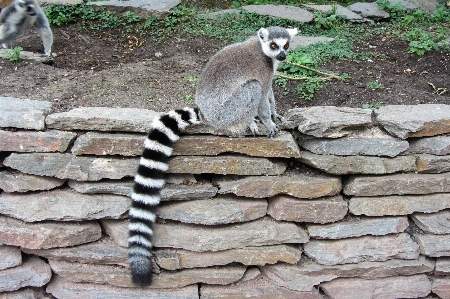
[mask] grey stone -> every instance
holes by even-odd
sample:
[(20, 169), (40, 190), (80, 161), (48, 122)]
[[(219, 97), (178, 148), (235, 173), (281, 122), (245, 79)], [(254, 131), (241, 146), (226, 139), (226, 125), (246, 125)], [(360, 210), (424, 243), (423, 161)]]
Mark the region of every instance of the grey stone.
[(416, 163), (417, 165), (417, 171), (421, 173), (437, 173), (450, 172), (450, 155), (444, 156), (437, 156), (425, 154), (421, 155), (419, 155), (418, 154)]
[(317, 5), (303, 4), (303, 7), (305, 7), (308, 9), (321, 12), (327, 14), (328, 14), (332, 13), (335, 8), (337, 10), (333, 13), (336, 15), (344, 18), (352, 22), (364, 22), (365, 20), (364, 18), (350, 10), (340, 5)]
[(282, 157), (287, 158), (294, 157), (298, 157), (300, 152), (298, 146), (290, 133), (286, 132), (281, 132), (273, 138), (260, 137), (231, 138), (216, 136), (201, 135), (191, 136), (185, 136), (176, 143), (174, 147), (173, 155), (215, 155), (232, 152), (239, 153), (251, 156), (266, 157)]
[(377, 21), (383, 19), (389, 18), (390, 14), (380, 9), (377, 3), (375, 2), (358, 2), (351, 5), (347, 6), (347, 8), (365, 18), (369, 18)]
[(76, 133), (72, 132), (59, 131), (53, 130), (43, 132), (23, 131), (13, 132), (0, 130), (0, 151), (29, 152), (64, 152), (76, 136)]
[(325, 155), (356, 156), (360, 155), (367, 156), (383, 156), (394, 157), (408, 149), (409, 145), (407, 141), (400, 140), (384, 133), (380, 129), (372, 128), (373, 129), (360, 131), (350, 136), (336, 139), (308, 139), (299, 141), (300, 146), (316, 154)]
[(293, 264), (297, 263), (301, 257), (302, 251), (296, 247), (285, 245), (276, 245), (270, 246), (247, 247), (236, 249), (225, 250), (216, 252), (196, 252), (179, 249), (167, 249), (157, 250), (154, 252), (157, 264), (162, 268), (169, 270), (175, 270), (185, 268), (200, 268), (230, 264), (236, 262), (246, 265), (257, 265), (262, 266), (268, 264), (274, 264), (278, 262)]
[(137, 158), (102, 158), (86, 156), (74, 156), (70, 154), (58, 153), (25, 153), (21, 154), (13, 153), (4, 160), (5, 165), (25, 173), (39, 175), (56, 177), (62, 179), (70, 179), (82, 181), (97, 181), (105, 178), (114, 179), (120, 179), (127, 176), (134, 176), (139, 163)]
[(322, 225), (308, 224), (307, 229), (310, 237), (321, 239), (339, 239), (369, 235), (384, 235), (403, 232), (409, 225), (407, 217), (393, 217), (371, 218), (364, 217), (356, 219), (352, 219), (331, 224)]
[(450, 210), (444, 210), (436, 213), (427, 214), (423, 213), (415, 213), (411, 216), (415, 224), (422, 230), (427, 233), (434, 234), (450, 234)]
[(3, 244), (33, 249), (44, 249), (58, 247), (72, 246), (92, 242), (100, 239), (102, 233), (100, 225), (96, 222), (79, 222), (75, 223), (53, 222), (26, 223), (16, 219), (0, 216), (0, 242)]
[(200, 289), (200, 294), (202, 299), (214, 299), (218, 298), (237, 299), (246, 299), (250, 298), (259, 299), (270, 299), (274, 298), (281, 299), (323, 299), (323, 297), (316, 288), (309, 292), (299, 292), (275, 285), (271, 280), (263, 276), (261, 276), (251, 280), (243, 282), (239, 282), (231, 286), (225, 286), (203, 285)]
[(412, 137), (417, 137), (434, 136), (450, 132), (450, 105), (436, 104), (421, 104), (417, 105), (392, 105), (384, 106), (374, 111), (378, 123), (387, 131), (394, 136), (404, 139)]
[(135, 134), (117, 134), (93, 132), (88, 132), (80, 136), (76, 140), (71, 150), (72, 154), (77, 155), (98, 155), (96, 156), (109, 155), (134, 156), (139, 156), (142, 154), (145, 137), (145, 135)]
[(6, 192), (22, 192), (42, 190), (49, 190), (60, 186), (64, 184), (65, 180), (49, 177), (44, 177), (19, 173), (14, 173), (0, 172), (0, 189)]
[(126, 267), (129, 265), (128, 258), (128, 252), (127, 248), (117, 246), (110, 238), (106, 237), (97, 241), (86, 244), (82, 244), (77, 246), (66, 247), (46, 249), (35, 249), (21, 248), (23, 252), (43, 257), (47, 259), (74, 262), (94, 264), (101, 264), (120, 265)]
[(341, 195), (313, 200), (310, 199), (306, 200), (302, 200), (292, 197), (282, 195), (278, 195), (269, 199), (269, 206), (266, 213), (278, 220), (299, 222), (320, 223), (328, 223), (338, 221), (342, 219), (346, 216), (348, 208), (347, 203), (343, 200)]
[(248, 177), (241, 179), (220, 181), (216, 181), (220, 188), (218, 192), (221, 194), (233, 193), (239, 196), (258, 198), (265, 198), (274, 196), (280, 194), (285, 194), (300, 198), (314, 198), (337, 195), (341, 189), (341, 183), (340, 178), (321, 176), (309, 176), (299, 173), (289, 173), (285, 176), (269, 177)]
[(239, 19), (240, 13), (241, 12), (237, 9), (225, 9), (223, 10), (207, 13), (202, 14), (204, 13), (198, 15), (199, 18), (212, 19), (218, 19), (222, 18), (226, 16), (235, 16), (237, 20), (238, 17)]
[(41, 101), (25, 99), (19, 99), (8, 97), (0, 97), (0, 127), (11, 127), (25, 129), (43, 130), (45, 127), (45, 118), (52, 110), (52, 103), (47, 101)]
[(421, 254), (431, 257), (435, 257), (448, 256), (450, 255), (450, 234), (443, 235), (425, 234), (414, 234), (414, 238), (419, 245)]
[[(270, 218), (265, 218), (245, 223), (210, 227), (187, 224), (168, 223), (162, 224), (157, 223), (154, 227), (154, 240), (153, 244), (155, 247), (174, 248), (178, 248), (198, 252), (210, 251), (214, 252), (223, 250), (243, 248), (249, 246), (255, 246), (274, 245), (294, 243), (306, 243), (309, 239), (305, 231), (300, 227), (293, 223), (283, 222), (277, 222)], [(108, 222), (107, 232), (119, 246), (127, 247), (128, 225), (128, 221), (101, 220), (103, 225)]]
[[(224, 285), (236, 282), (241, 279), (246, 269), (246, 266), (225, 266), (221, 267), (217, 267), (197, 269), (188, 269), (170, 272), (163, 272), (157, 275), (152, 275), (152, 282), (149, 287), (153, 289), (166, 289), (181, 288), (191, 284), (200, 283)], [(103, 284), (120, 287), (131, 288), (136, 287), (131, 280), (131, 274), (129, 269), (122, 267), (107, 265), (83, 264), (49, 260), (52, 271), (69, 281), (77, 283), (90, 283)]]
[(53, 190), (55, 191), (29, 194), (22, 194), (6, 193), (0, 194), (0, 213), (28, 222), (33, 222), (46, 220), (67, 221), (93, 220), (103, 218), (110, 218), (114, 219), (123, 218), (125, 213), (128, 211), (131, 201), (128, 197), (116, 195), (89, 195), (63, 190)]
[(397, 10), (414, 10), (418, 8), (418, 7), (413, 1), (409, 0), (389, 0), (390, 6), (393, 7), (395, 6)]
[(229, 155), (223, 155), (219, 156), (180, 156), (172, 157), (169, 161), (169, 172), (174, 173), (182, 173), (199, 174), (204, 173), (225, 174), (248, 175), (279, 175), (285, 172), (286, 168), (286, 164), (281, 161), (272, 161), (266, 158), (253, 157)]
[(15, 291), (1, 293), (2, 299), (51, 299), (55, 298), (50, 295), (46, 294), (43, 287), (37, 288), (30, 287), (26, 287)]
[(409, 148), (408, 153), (422, 154), (439, 155), (446, 155), (450, 154), (450, 136), (435, 136), (435, 137), (413, 138), (415, 139), (408, 140), (409, 144)]
[(0, 245), (0, 270), (2, 270), (18, 266), (22, 264), (22, 257), (20, 249), (16, 247), (3, 245)]
[(313, 14), (304, 9), (298, 7), (283, 5), (274, 5), (269, 4), (265, 5), (248, 5), (242, 6), (242, 9), (251, 12), (261, 15), (268, 15), (273, 17), (293, 20), (297, 22), (304, 23), (310, 23), (313, 19)]
[[(190, 184), (186, 185), (166, 184), (161, 191), (161, 201), (178, 200), (213, 198), (216, 195), (218, 188), (209, 183), (203, 183), (201, 184)], [(133, 180), (127, 179), (129, 180), (103, 180), (99, 182), (85, 182), (70, 180), (69, 182), (69, 186), (78, 192), (82, 193), (91, 194), (101, 193), (122, 195), (126, 196), (130, 196), (134, 184)], [(167, 175), (167, 181), (171, 181), (170, 177), (174, 175)]]
[(406, 194), (425, 194), (450, 192), (450, 177), (446, 174), (419, 174), (410, 173), (406, 174), (395, 174), (383, 176), (372, 176), (368, 177), (358, 176), (351, 176), (344, 188), (344, 192), (346, 195), (367, 196), (392, 195), (395, 194), (401, 195)]
[(447, 275), (447, 277), (435, 277), (431, 279), (433, 293), (439, 296), (439, 298), (444, 299), (450, 299), (450, 279)]
[(304, 253), (316, 260), (319, 264), (328, 265), (333, 265), (351, 263), (357, 263), (365, 261), (384, 261), (397, 258), (402, 259), (417, 259), (419, 255), (419, 247), (410, 237), (407, 233), (401, 233), (396, 235), (378, 236), (368, 236), (337, 240), (312, 240), (304, 245)]
[(74, 283), (66, 280), (57, 275), (47, 286), (46, 291), (57, 298), (71, 299), (90, 298), (115, 299), (120, 298), (135, 298), (158, 299), (199, 299), (197, 285), (188, 286), (183, 288), (171, 289), (159, 289), (137, 288), (124, 288), (107, 285), (84, 283)]
[(44, 285), (50, 281), (52, 274), (49, 265), (40, 259), (36, 257), (31, 257), (20, 266), (16, 267), (7, 269), (0, 271), (0, 292), (4, 292), (17, 290), (20, 288), (31, 286), (34, 287), (40, 287)]
[(450, 273), (450, 258), (448, 257), (441, 257), (443, 258), (438, 258), (436, 259), (435, 274), (440, 275), (449, 275)]
[(287, 128), (292, 129), (297, 128), (302, 134), (311, 135), (316, 137), (337, 138), (349, 135), (354, 132), (370, 126), (372, 125), (371, 116), (371, 111), (367, 109), (327, 106), (317, 106), (319, 107), (297, 108), (288, 110), (284, 116), (287, 121), (283, 124)]
[(433, 213), (445, 209), (450, 208), (450, 194), (442, 193), (440, 194), (435, 194), (416, 196), (412, 195), (408, 196), (404, 196), (362, 197), (351, 197), (349, 204), (349, 212), (355, 215), (380, 216), (384, 216), (389, 215), (393, 216), (400, 215), (408, 215), (416, 212), (429, 213)]
[(336, 39), (333, 38), (321, 36), (299, 36), (297, 35), (291, 40), (290, 45), (290, 50), (295, 49), (300, 46), (305, 47), (309, 45), (319, 43), (332, 42)]
[(345, 156), (323, 155), (317, 155), (303, 150), (300, 155), (296, 160), (300, 162), (323, 171), (330, 174), (340, 175), (353, 174), (386, 174), (400, 172), (407, 172), (416, 171), (416, 157), (412, 156), (400, 156), (393, 158), (378, 157), (358, 156)]
[(384, 278), (365, 280), (367, 279), (355, 278), (341, 278), (321, 284), (321, 287), (328, 296), (335, 299), (350, 299), (373, 298), (417, 298), (427, 296), (431, 291), (431, 284), (426, 275), (414, 275), (410, 276), (404, 276)]
[(159, 18), (163, 18), (169, 15), (172, 9), (178, 5), (182, 0), (137, 0), (126, 1), (108, 0), (106, 1), (100, 1), (88, 2), (87, 5), (101, 6), (105, 6), (109, 8), (120, 12), (131, 11), (143, 16), (148, 17), (150, 16)]
[[(144, 133), (148, 131), (154, 118), (161, 114), (151, 110), (132, 108), (117, 108), (95, 107), (84, 107), (73, 109), (67, 112), (55, 113), (47, 116), (46, 121), (47, 128), (61, 129), (63, 130), (112, 131), (139, 132)], [(119, 3), (118, 1), (114, 3)]]
[(437, 6), (439, 3), (439, 2), (443, 3), (443, 1), (435, 0), (411, 0), (417, 7), (428, 12), (433, 12), (435, 11)]
[(251, 221), (265, 216), (267, 211), (267, 201), (243, 198), (239, 198), (232, 195), (224, 195), (212, 199), (200, 200), (194, 200), (170, 203), (160, 205), (157, 210), (157, 216), (163, 219), (168, 219), (187, 223), (209, 225), (216, 225)]
[(302, 291), (310, 291), (316, 286), (323, 282), (332, 280), (341, 277), (345, 278), (354, 277), (369, 279), (406, 275), (412, 275), (422, 273), (429, 273), (433, 271), (435, 264), (433, 260), (420, 255), (418, 259), (408, 260), (395, 259), (382, 262), (362, 262), (355, 264), (348, 264), (328, 266), (309, 261), (304, 262), (298, 265), (285, 265), (281, 264), (264, 266), (261, 271), (279, 286), (283, 286), (293, 290)]

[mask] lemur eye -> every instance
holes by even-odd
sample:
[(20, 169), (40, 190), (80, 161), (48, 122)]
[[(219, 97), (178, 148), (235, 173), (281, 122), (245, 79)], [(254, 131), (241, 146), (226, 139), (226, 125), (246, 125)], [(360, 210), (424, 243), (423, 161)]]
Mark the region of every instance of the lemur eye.
[(286, 43), (283, 48), (286, 50), (289, 48), (289, 43)]
[(271, 49), (276, 50), (274, 49), (278, 49), (278, 45), (275, 43), (271, 43), (270, 45)]

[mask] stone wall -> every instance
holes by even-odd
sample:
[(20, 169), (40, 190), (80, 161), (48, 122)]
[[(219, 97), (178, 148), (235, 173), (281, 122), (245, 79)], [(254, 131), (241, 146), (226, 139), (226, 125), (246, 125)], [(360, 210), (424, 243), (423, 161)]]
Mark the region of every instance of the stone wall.
[(354, 108), (320, 107), (294, 109), (287, 112), (283, 131), (273, 139), (260, 136), (232, 138), (210, 134), (211, 128), (203, 126), (192, 127), (176, 146), (155, 227), (155, 277), (152, 287), (143, 289), (133, 287), (127, 266), (127, 213), (130, 203), (129, 194), (148, 124), (157, 113), (138, 109), (82, 108), (62, 113), (53, 113), (50, 102), (0, 98), (0, 245), (0, 290), (1, 298), (252, 298), (439, 298), (450, 298), (450, 134), (450, 105), (386, 106), (374, 111)]

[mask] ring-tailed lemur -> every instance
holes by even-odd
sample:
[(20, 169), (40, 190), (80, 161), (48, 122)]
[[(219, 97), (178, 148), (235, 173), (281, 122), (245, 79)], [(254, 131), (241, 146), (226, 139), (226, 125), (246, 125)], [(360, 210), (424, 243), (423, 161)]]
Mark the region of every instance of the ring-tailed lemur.
[(156, 218), (155, 210), (160, 202), (160, 191), (164, 185), (164, 174), (168, 167), (168, 160), (171, 155), (173, 144), (179, 140), (181, 132), (190, 125), (204, 122), (220, 130), (237, 135), (244, 133), (249, 128), (253, 133), (258, 132), (254, 119), (257, 115), (267, 128), (269, 137), (274, 136), (278, 130), (274, 121), (278, 116), (275, 111), (275, 103), (272, 88), (272, 78), (279, 62), (285, 59), (290, 40), (297, 34), (297, 29), (287, 29), (279, 27), (260, 28), (257, 35), (243, 42), (230, 45), (215, 54), (206, 65), (199, 79), (196, 92), (196, 102), (199, 108), (187, 108), (171, 111), (160, 116), (152, 122), (150, 131), (144, 143), (144, 149), (136, 175), (134, 188), (131, 195), (132, 203), (129, 214), (130, 218), (129, 231), (129, 256), (133, 282), (138, 285), (147, 285), (151, 283), (152, 266), (151, 255), (153, 232), (152, 228)]
[(51, 49), (53, 42), (53, 37), (47, 17), (38, 4), (36, 0), (15, 0), (12, 4), (2, 9), (0, 13), (0, 43), (6, 48), (11, 48), (13, 40), (17, 38), (24, 30), (30, 26), (34, 26), (43, 42), (45, 54), (49, 56), (51, 55)]

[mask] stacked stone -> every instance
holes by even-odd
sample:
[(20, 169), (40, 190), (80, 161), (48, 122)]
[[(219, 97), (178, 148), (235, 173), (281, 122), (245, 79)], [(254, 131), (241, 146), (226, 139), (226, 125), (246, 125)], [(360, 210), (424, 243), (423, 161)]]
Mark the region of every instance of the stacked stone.
[(52, 298), (98, 298), (362, 298), (379, 296), (418, 298), (433, 294), (449, 299), (450, 280), (450, 237), (449, 226), (450, 186), (449, 182), (450, 138), (450, 110), (448, 105), (387, 106), (376, 111), (333, 107), (295, 108), (286, 114), (285, 130), (274, 138), (259, 137), (232, 138), (210, 134), (210, 127), (192, 127), (175, 147), (155, 229), (154, 283), (148, 288), (137, 288), (132, 285), (127, 262), (127, 214), (130, 204), (129, 194), (148, 125), (157, 112), (125, 108), (81, 108), (62, 113), (53, 113), (50, 102), (0, 98), (0, 245), (0, 294), (5, 298)]

